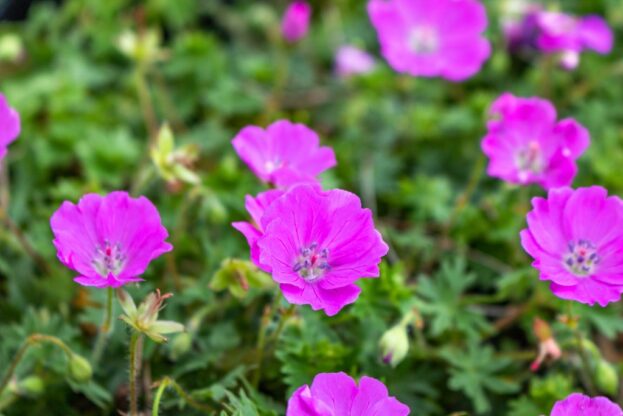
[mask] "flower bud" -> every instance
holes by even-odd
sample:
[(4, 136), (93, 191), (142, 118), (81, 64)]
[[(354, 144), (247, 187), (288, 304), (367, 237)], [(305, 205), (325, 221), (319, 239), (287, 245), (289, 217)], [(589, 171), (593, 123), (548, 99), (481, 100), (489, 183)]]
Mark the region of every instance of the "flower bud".
[(24, 53), (24, 48), (22, 40), (18, 35), (10, 33), (0, 36), (0, 61), (13, 62), (17, 62), (21, 58)]
[(298, 41), (306, 36), (308, 31), (312, 12), (311, 6), (306, 1), (300, 0), (295, 0), (287, 8), (282, 20), (282, 33), (287, 42), (293, 43)]
[(91, 380), (92, 374), (92, 369), (90, 363), (83, 357), (77, 354), (72, 353), (69, 360), (68, 370), (69, 376), (72, 380), (78, 383), (85, 383)]
[(391, 328), (383, 334), (379, 343), (382, 359), (385, 363), (395, 367), (406, 357), (409, 349), (409, 340), (406, 325), (399, 324)]
[(537, 357), (530, 366), (531, 371), (537, 371), (543, 361), (548, 357), (554, 360), (560, 359), (562, 353), (560, 348), (553, 336), (551, 329), (548, 323), (538, 317), (534, 319), (533, 327), (534, 333), (539, 341), (539, 351)]
[(44, 390), (45, 386), (43, 381), (40, 377), (32, 375), (34, 376), (29, 376), (21, 380), (17, 383), (17, 386), (19, 393), (30, 397), (36, 397), (42, 394)]
[(617, 371), (615, 369), (610, 363), (602, 359), (598, 361), (595, 370), (595, 380), (598, 388), (603, 392), (611, 396), (615, 396), (618, 390), (619, 383)]

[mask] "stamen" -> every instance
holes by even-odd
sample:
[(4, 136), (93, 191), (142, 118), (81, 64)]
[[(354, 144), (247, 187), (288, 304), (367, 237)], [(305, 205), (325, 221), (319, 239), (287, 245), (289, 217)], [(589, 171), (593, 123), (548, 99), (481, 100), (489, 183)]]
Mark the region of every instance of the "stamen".
[(596, 267), (600, 261), (600, 257), (597, 253), (596, 248), (592, 243), (586, 240), (580, 239), (577, 243), (573, 242), (569, 242), (568, 246), (569, 252), (563, 257), (564, 264), (570, 272), (579, 277), (585, 277), (594, 273)]
[(318, 249), (318, 244), (314, 242), (307, 247), (300, 248), (300, 255), (297, 257), (296, 262), (293, 267), (293, 271), (297, 273), (305, 280), (311, 282), (315, 281), (323, 277), (325, 273), (331, 269), (330, 265), (328, 263), (329, 250), (325, 248), (321, 249)]
[(117, 276), (122, 270), (125, 264), (126, 258), (119, 243), (112, 244), (107, 240), (105, 240), (104, 245), (97, 248), (95, 254), (92, 264), (95, 269), (102, 277), (106, 277), (110, 274)]
[(411, 32), (408, 39), (410, 50), (417, 54), (431, 54), (436, 52), (439, 48), (439, 40), (435, 29), (428, 27), (418, 27)]

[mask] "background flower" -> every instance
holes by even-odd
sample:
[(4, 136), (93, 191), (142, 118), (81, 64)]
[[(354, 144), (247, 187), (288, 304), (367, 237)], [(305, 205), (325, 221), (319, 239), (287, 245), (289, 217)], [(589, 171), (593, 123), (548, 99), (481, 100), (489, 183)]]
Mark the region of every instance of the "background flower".
[(619, 416), (623, 415), (623, 412), (619, 406), (605, 397), (596, 397), (592, 398), (579, 393), (573, 393), (563, 400), (557, 402), (551, 412), (550, 416), (605, 416)]
[(336, 70), (337, 74), (343, 77), (348, 77), (353, 75), (364, 74), (372, 72), (376, 65), (374, 58), (365, 51), (350, 45), (345, 45), (340, 47), (336, 53)]
[(20, 133), (21, 127), (19, 114), (14, 109), (10, 107), (5, 97), (0, 93), (0, 161), (6, 154), (8, 145), (16, 139)]
[(287, 41), (292, 43), (297, 41), (306, 36), (308, 31), (312, 12), (311, 6), (305, 1), (298, 0), (289, 4), (284, 14), (282, 21), (282, 34)]

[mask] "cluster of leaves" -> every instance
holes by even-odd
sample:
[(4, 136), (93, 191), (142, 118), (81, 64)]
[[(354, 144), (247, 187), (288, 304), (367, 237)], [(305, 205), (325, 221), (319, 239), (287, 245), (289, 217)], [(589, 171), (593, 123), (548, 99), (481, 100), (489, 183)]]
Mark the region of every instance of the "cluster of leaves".
[[(553, 100), (562, 116), (574, 116), (591, 130), (593, 144), (581, 161), (577, 186), (600, 183), (616, 194), (623, 192), (622, 165), (623, 121), (620, 44), (611, 56), (586, 55), (576, 72), (559, 71), (541, 56), (525, 62), (507, 55), (498, 25), (501, 0), (487, 0), (494, 54), (480, 74), (462, 85), (395, 74), (381, 59), (375, 72), (360, 78), (339, 79), (332, 68), (336, 44), (353, 43), (373, 52), (379, 49), (362, 0), (317, 0), (310, 37), (295, 46), (285, 46), (279, 37), (279, 18), (286, 1), (221, 0), (202, 2), (190, 0), (66, 0), (62, 2), (36, 2), (25, 22), (0, 24), (0, 90), (21, 113), (23, 133), (11, 148), (0, 196), (13, 226), (0, 225), (0, 372), (4, 373), (21, 342), (31, 333), (49, 333), (61, 338), (73, 349), (89, 355), (101, 317), (106, 293), (79, 287), (56, 260), (48, 219), (63, 200), (76, 201), (84, 193), (125, 189), (148, 196), (158, 206), (175, 250), (150, 266), (142, 286), (127, 288), (138, 300), (155, 288), (175, 293), (162, 316), (187, 324), (188, 332), (175, 336), (167, 346), (145, 345), (142, 386), (148, 399), (154, 382), (170, 376), (187, 395), (186, 399), (169, 388), (160, 407), (163, 414), (282, 415), (290, 393), (322, 371), (344, 371), (356, 377), (366, 374), (379, 379), (418, 416), (433, 416), (465, 411), (472, 414), (524, 416), (547, 413), (555, 400), (588, 386), (578, 367), (577, 345), (570, 340), (566, 323), (553, 325), (565, 351), (563, 359), (531, 374), (529, 364), (536, 354), (536, 340), (531, 331), (533, 317), (570, 319), (564, 303), (554, 298), (532, 269), (517, 240), (531, 197), (541, 190), (511, 187), (485, 177), (479, 142), (484, 133), (485, 108), (505, 89), (524, 96), (543, 95)], [(246, 218), (242, 198), (263, 188), (235, 156), (229, 141), (246, 124), (264, 125), (280, 117), (307, 123), (336, 151), (339, 166), (323, 176), (323, 185), (355, 191), (376, 214), (377, 225), (392, 248), (379, 278), (362, 281), (362, 296), (333, 319), (304, 307), (289, 311), (271, 280), (248, 264), (248, 246), (228, 224)], [(45, 389), (19, 389), (9, 403), (0, 400), (2, 414), (116, 414), (116, 409), (126, 409), (127, 332), (116, 324), (106, 350), (106, 365), (96, 366), (93, 381), (85, 385), (68, 381), (64, 355), (46, 346), (29, 351), (16, 372), (17, 383), (37, 375)], [(616, 352), (623, 327), (620, 305), (592, 309), (577, 305), (581, 331), (618, 370), (622, 359)], [(381, 361), (378, 344), (383, 333), (413, 309), (419, 314), (422, 325), (411, 325), (409, 355), (394, 369)], [(619, 0), (546, 2), (577, 14), (600, 13), (617, 29), (623, 24)], [(192, 166), (174, 167), (152, 148), (160, 124), (166, 121), (175, 137), (160, 149), (192, 149)], [(1, 50), (7, 36), (18, 39), (19, 53), (9, 56)], [(149, 38), (137, 49), (127, 49), (128, 33)], [(614, 393), (596, 384), (602, 395)], [(257, 348), (262, 331), (266, 344)], [(188, 398), (206, 407), (192, 407)]]

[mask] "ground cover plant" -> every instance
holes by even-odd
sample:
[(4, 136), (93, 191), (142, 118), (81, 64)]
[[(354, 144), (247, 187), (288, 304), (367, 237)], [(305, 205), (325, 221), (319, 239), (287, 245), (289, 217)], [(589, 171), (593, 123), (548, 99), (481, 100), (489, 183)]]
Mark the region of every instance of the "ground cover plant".
[(435, 0), (200, 1), (44, 0), (33, 3), (24, 21), (0, 21), (0, 415), (227, 415), (250, 416), (621, 415), (623, 253), (623, 164), (621, 27), (623, 12), (618, 0)]

